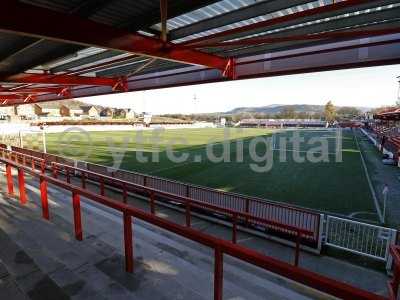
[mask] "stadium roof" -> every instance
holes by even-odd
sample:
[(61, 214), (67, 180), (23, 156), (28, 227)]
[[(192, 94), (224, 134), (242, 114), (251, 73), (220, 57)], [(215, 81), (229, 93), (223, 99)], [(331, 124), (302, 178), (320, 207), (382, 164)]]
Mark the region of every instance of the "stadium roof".
[(400, 4), (398, 0), (351, 0), (343, 1), (321, 0), (317, 1), (301, 0), (220, 0), (176, 1), (158, 0), (2, 0), (0, 14), (0, 106), (41, 101), (66, 99), (105, 94), (193, 84), (329, 70), (400, 63)]
[(400, 109), (398, 108), (391, 108), (373, 115), (374, 119), (384, 120), (389, 121), (399, 121), (400, 119)]

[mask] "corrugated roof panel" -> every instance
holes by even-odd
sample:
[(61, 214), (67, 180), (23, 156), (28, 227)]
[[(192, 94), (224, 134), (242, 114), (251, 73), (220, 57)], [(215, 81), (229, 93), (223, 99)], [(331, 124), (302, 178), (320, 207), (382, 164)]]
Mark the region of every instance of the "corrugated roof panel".
[[(272, 30), (268, 30), (264, 32), (250, 35), (243, 36), (239, 38), (228, 40), (226, 41), (235, 41), (249, 38), (265, 36), (269, 34), (275, 33), (306, 26), (312, 26), (310, 25), (326, 22), (328, 22), (336, 19), (337, 20), (348, 18), (354, 16), (372, 13), (375, 12), (387, 10), (392, 9), (396, 7), (400, 7), (400, 3), (396, 4), (393, 4), (385, 6), (378, 7), (376, 8), (363, 10), (351, 13), (341, 14), (343, 15), (338, 15), (333, 18), (325, 18), (296, 25), (281, 28)], [(364, 25), (366, 24), (362, 24), (360, 25)]]
[[(263, 2), (267, 0), (224, 0), (218, 2), (193, 11), (174, 18), (168, 20), (167, 25), (169, 30), (172, 30), (203, 20), (234, 10), (247, 6), (251, 5), (257, 2)], [(157, 24), (152, 27), (155, 29), (160, 30), (161, 24)]]
[(90, 17), (91, 20), (102, 23), (115, 26), (120, 26), (130, 21), (135, 21), (135, 17), (143, 16), (149, 13), (152, 13), (155, 9), (159, 10), (159, 1), (155, 0), (120, 0), (118, 1), (112, 1)]
[(21, 0), (21, 2), (38, 6), (58, 11), (63, 12), (67, 12), (72, 10), (79, 6), (83, 1), (84, 0)]
[(322, 1), (322, 5), (320, 1), (314, 1), (307, 4), (301, 5), (286, 9), (270, 13), (265, 15), (261, 15), (254, 18), (249, 19), (223, 26), (192, 35), (173, 41), (179, 43), (202, 37), (232, 29), (237, 28), (254, 23), (271, 19), (295, 13), (299, 11), (310, 9), (314, 8), (319, 6), (328, 4), (331, 1)]
[(102, 49), (93, 47), (88, 47), (90, 48), (87, 48), (77, 52), (76, 54), (72, 56), (47, 65), (47, 68), (51, 69), (64, 64), (74, 61), (99, 53), (107, 51), (107, 50)]
[[(174, 41), (182, 41), (202, 37), (232, 29), (318, 7), (323, 5), (332, 4), (332, 0), (296, 1), (297, 5), (292, 1), (273, 2), (285, 4), (271, 7), (267, 0), (225, 0), (217, 1), (201, 0), (194, 1), (177, 0), (169, 2), (169, 7), (172, 17), (168, 21), (168, 29), (178, 29), (184, 37), (186, 26), (202, 21), (201, 25), (190, 31), (185, 32), (189, 36)], [(88, 66), (93, 66), (128, 55), (118, 51), (109, 56), (101, 54), (113, 51), (92, 47), (81, 50), (83, 46), (46, 40), (41, 40), (13, 35), (5, 35), (0, 33), (0, 55), (1, 59), (0, 70), (6, 73), (30, 71), (39, 72), (57, 67), (60, 73), (70, 70), (78, 70)], [(385, 6), (366, 9), (364, 8), (376, 6), (380, 3), (395, 3), (395, 1), (384, 0), (367, 2), (359, 11), (343, 14), (353, 9), (342, 10), (342, 14), (334, 13), (324, 14), (325, 18), (320, 16), (315, 16), (286, 23), (288, 25), (277, 24), (267, 28), (262, 28), (229, 36), (231, 41), (266, 35), (277, 36), (282, 36), (301, 33), (312, 34), (320, 32), (359, 28), (367, 25), (371, 28), (394, 28), (400, 24), (400, 2)], [(115, 0), (111, 1), (101, 0), (28, 0), (22, 0), (22, 2), (66, 13), (75, 13), (80, 16), (113, 26), (130, 30), (143, 29), (143, 33), (153, 24), (159, 20), (159, 0)], [(257, 46), (245, 46), (222, 49), (205, 49), (206, 52), (215, 53), (222, 56), (243, 56), (268, 53), (286, 48), (297, 48), (305, 45), (308, 41), (291, 41), (283, 43)], [(138, 57), (131, 60), (126, 60), (93, 70), (86, 74), (92, 75), (96, 72), (103, 75), (128, 74), (137, 68), (143, 58)], [(171, 69), (179, 69), (187, 64), (158, 59), (143, 70), (139, 74), (158, 72)], [(238, 11), (235, 18), (227, 18), (224, 23), (217, 23), (223, 14), (241, 9), (251, 11), (247, 16)], [(252, 13), (250, 5), (259, 3), (264, 8), (256, 12), (264, 15), (256, 16)], [(216, 16), (220, 16), (211, 23), (209, 21)], [(48, 85), (33, 85), (37, 86), (50, 86)], [(195, 9), (201, 6), (205, 6), (200, 9)], [(159, 25), (152, 27), (158, 29)], [(392, 9), (390, 13), (385, 12)]]

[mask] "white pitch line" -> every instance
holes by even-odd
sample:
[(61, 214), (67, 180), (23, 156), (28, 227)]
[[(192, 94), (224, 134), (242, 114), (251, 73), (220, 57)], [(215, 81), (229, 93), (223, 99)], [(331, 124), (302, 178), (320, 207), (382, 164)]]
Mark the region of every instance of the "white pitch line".
[[(286, 149), (274, 149), (274, 151), (283, 151), (292, 152), (305, 153), (320, 154), (324, 153), (322, 151), (318, 151), (302, 150)], [(335, 155), (338, 153), (334, 152), (328, 152), (329, 155)]]
[(178, 168), (195, 162), (192, 161), (190, 161), (183, 163), (179, 163), (175, 165), (168, 167), (158, 169), (152, 170), (154, 171), (149, 172), (149, 174), (153, 174), (168, 170)]
[(254, 237), (249, 237), (245, 238), (237, 240), (237, 243), (239, 243), (247, 241), (254, 239)]
[(361, 158), (362, 163), (365, 173), (367, 180), (372, 196), (373, 197), (375, 206), (379, 219), (381, 223), (384, 223), (384, 220), (379, 204), (374, 187), (373, 187), (369, 174), (365, 161), (363, 154), (361, 151), (356, 134), (353, 132), (357, 147), (359, 151)]

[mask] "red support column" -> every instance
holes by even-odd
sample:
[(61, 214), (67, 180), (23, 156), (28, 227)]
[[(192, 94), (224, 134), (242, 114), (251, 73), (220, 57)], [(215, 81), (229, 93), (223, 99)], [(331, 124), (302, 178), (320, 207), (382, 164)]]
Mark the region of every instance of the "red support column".
[(215, 250), (214, 271), (214, 300), (222, 300), (223, 298), (223, 254), (220, 248), (218, 246)]
[[(245, 203), (245, 213), (248, 214), (249, 214), (249, 207), (250, 205), (249, 200), (250, 199), (246, 198)], [(246, 225), (248, 225), (249, 219), (247, 216), (245, 221), (246, 223)]]
[(130, 215), (125, 212), (123, 214), (124, 237), (125, 256), (125, 260), (126, 272), (132, 273), (133, 271), (134, 266), (133, 253), (133, 244), (132, 219)]
[(297, 267), (299, 263), (300, 248), (301, 236), (301, 232), (299, 231), (297, 231), (296, 243), (295, 256), (295, 260), (294, 265)]
[(389, 283), (390, 287), (391, 286), (393, 294), (392, 297), (393, 299), (397, 299), (399, 289), (400, 281), (400, 267), (397, 265), (395, 265), (393, 269), (393, 278)]
[(154, 216), (155, 212), (155, 197), (154, 192), (151, 192), (150, 195), (150, 208), (151, 214), (153, 214)]
[(31, 157), (31, 167), (34, 172), (35, 170), (35, 162), (33, 157)]
[(100, 193), (103, 197), (105, 194), (105, 188), (104, 183), (104, 179), (101, 175), (100, 180)]
[(7, 182), (8, 192), (9, 196), (13, 196), (14, 194), (13, 180), (12, 173), (12, 168), (10, 164), (6, 164), (6, 174)]
[(81, 174), (81, 178), (82, 188), (86, 189), (86, 175), (83, 171)]
[(127, 201), (127, 187), (125, 182), (122, 184), (123, 188), (123, 202), (126, 203)]
[(235, 212), (232, 217), (232, 221), (233, 225), (232, 230), (232, 243), (236, 244), (237, 242), (237, 215)]
[(82, 228), (81, 217), (80, 201), (80, 197), (78, 193), (74, 192), (73, 192), (72, 196), (73, 200), (73, 206), (74, 222), (75, 236), (77, 240), (81, 241), (83, 238)]
[(186, 225), (187, 227), (191, 227), (191, 212), (190, 201), (186, 201)]
[(190, 196), (190, 190), (189, 185), (186, 185), (186, 197), (189, 198)]
[(399, 256), (400, 252), (400, 248), (396, 247), (394, 246), (396, 245), (391, 245), (390, 248), (390, 254), (392, 255), (393, 259), (393, 272), (392, 281), (391, 279), (388, 283), (389, 297), (390, 300), (394, 300), (398, 299), (399, 288), (400, 282), (400, 261)]
[(54, 164), (52, 164), (52, 170), (53, 176), (56, 180), (58, 176), (57, 166)]
[(44, 160), (42, 160), (41, 165), (41, 173), (44, 174), (46, 169), (46, 164)]
[(20, 202), (22, 205), (26, 204), (27, 200), (25, 185), (25, 180), (24, 173), (23, 169), (18, 169), (18, 180), (19, 188)]
[(70, 176), (70, 171), (69, 167), (66, 166), (65, 168), (66, 176), (67, 183), (71, 183)]
[(42, 176), (40, 179), (40, 190), (41, 196), (42, 210), (42, 214), (43, 218), (49, 220), (49, 212), (48, 199), (47, 182)]

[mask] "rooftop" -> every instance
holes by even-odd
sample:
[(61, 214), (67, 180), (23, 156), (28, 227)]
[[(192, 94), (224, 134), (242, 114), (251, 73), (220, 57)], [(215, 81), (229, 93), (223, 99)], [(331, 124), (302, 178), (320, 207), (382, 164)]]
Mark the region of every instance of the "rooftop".
[(317, 71), (399, 63), (400, 59), (399, 25), (400, 21), (400, 2), (393, 0), (368, 1), (360, 0), (335, 1), (327, 0), (314, 1), (306, 0), (283, 1), (279, 0), (235, 0), (169, 1), (167, 7), (162, 8), (158, 0), (146, 1), (40, 0), (18, 1), (6, 0), (3, 5), (0, 21), (0, 105), (62, 99), (182, 85)]

